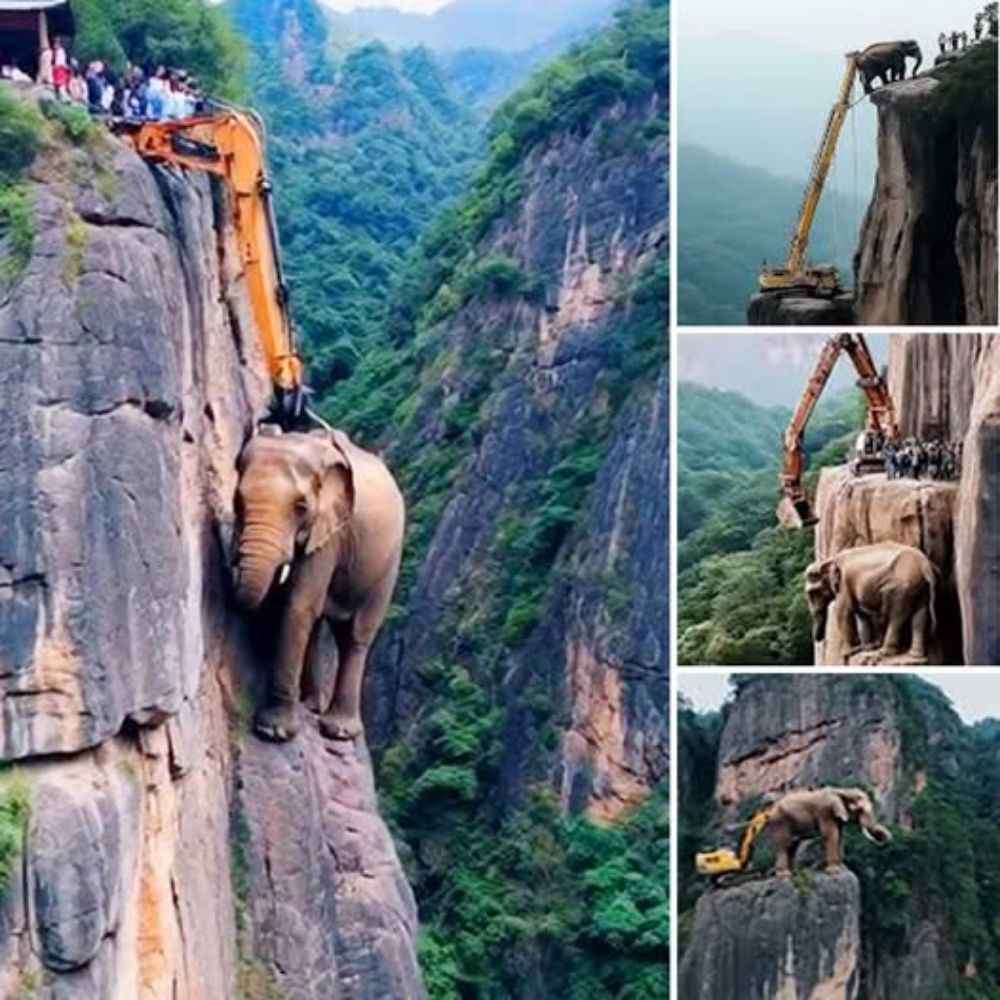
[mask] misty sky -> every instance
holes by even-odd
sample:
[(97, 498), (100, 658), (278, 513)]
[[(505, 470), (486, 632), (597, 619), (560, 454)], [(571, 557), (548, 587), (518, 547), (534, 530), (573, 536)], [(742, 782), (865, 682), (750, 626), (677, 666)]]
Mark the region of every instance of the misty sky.
[(678, 18), (679, 58), (683, 58), (682, 41), (687, 37), (711, 37), (727, 32), (744, 32), (781, 43), (798, 45), (806, 49), (835, 51), (842, 54), (877, 41), (916, 37), (927, 53), (933, 50), (931, 44), (942, 29), (961, 28), (967, 20), (970, 27), (975, 13), (983, 4), (964, 0), (880, 0), (877, 4), (867, 0), (840, 0), (835, 5), (799, 0), (756, 0), (752, 4), (742, 0), (679, 0), (677, 10)]
[(403, 11), (413, 13), (431, 13), (451, 2), (451, 0), (320, 0), (324, 5), (340, 12), (348, 12), (355, 9), (365, 7), (391, 7)]
[[(684, 333), (679, 337), (675, 360), (679, 379), (714, 388), (740, 392), (758, 404), (793, 406), (800, 396), (812, 367), (828, 335), (795, 333), (785, 334), (744, 333), (734, 334), (704, 334)], [(837, 392), (854, 384), (857, 376), (848, 359), (842, 358), (831, 377), (828, 389)], [(876, 363), (880, 367), (887, 362), (888, 335), (876, 334), (866, 338)]]
[[(1000, 676), (968, 673), (961, 671), (920, 672), (920, 676), (943, 691), (951, 701), (954, 708), (966, 723), (972, 723), (987, 718), (1000, 718)], [(729, 674), (704, 671), (692, 672), (681, 674), (678, 681), (678, 690), (690, 700), (699, 711), (717, 710), (730, 692)]]

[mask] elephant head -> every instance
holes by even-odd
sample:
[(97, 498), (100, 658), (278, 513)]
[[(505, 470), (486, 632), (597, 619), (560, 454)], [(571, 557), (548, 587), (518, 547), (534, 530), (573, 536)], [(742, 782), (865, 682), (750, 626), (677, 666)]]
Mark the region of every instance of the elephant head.
[(892, 838), (891, 832), (885, 827), (878, 823), (875, 817), (873, 805), (869, 795), (862, 790), (855, 788), (844, 789), (840, 788), (834, 790), (844, 806), (844, 814), (837, 817), (846, 822), (857, 822), (863, 835), (873, 843), (882, 846), (888, 843)]
[(905, 57), (910, 57), (915, 59), (915, 64), (913, 70), (913, 76), (916, 76), (922, 62), (922, 52), (916, 40), (908, 40), (901, 43), (903, 53)]
[(806, 595), (813, 621), (813, 636), (815, 643), (823, 642), (825, 638), (829, 606), (834, 600), (839, 592), (842, 580), (841, 568), (833, 558), (822, 562), (816, 562), (807, 567), (805, 575), (806, 581)]
[(333, 542), (350, 522), (354, 508), (354, 479), (350, 459), (331, 434), (257, 434), (245, 446), (238, 463), (239, 480), (235, 502), (236, 516), (234, 587), (237, 603), (246, 611), (259, 607), (274, 586), (283, 586), (298, 560)]

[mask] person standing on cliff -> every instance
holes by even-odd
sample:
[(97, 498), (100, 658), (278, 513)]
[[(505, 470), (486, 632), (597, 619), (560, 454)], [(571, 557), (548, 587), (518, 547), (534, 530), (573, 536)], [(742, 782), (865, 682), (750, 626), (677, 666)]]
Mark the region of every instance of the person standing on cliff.
[(958, 52), (959, 42), (959, 34), (957, 30), (954, 30), (951, 35), (951, 52)]
[(946, 53), (947, 43), (947, 37), (945, 33), (941, 32), (938, 37), (938, 41), (940, 52), (942, 55)]
[(982, 12), (978, 12), (975, 16), (974, 23), (974, 38), (976, 42), (981, 40), (983, 24), (983, 18), (984, 16)]
[(960, 37), (961, 42), (961, 46), (962, 52), (966, 50), (968, 46), (968, 35), (967, 31), (962, 30)]

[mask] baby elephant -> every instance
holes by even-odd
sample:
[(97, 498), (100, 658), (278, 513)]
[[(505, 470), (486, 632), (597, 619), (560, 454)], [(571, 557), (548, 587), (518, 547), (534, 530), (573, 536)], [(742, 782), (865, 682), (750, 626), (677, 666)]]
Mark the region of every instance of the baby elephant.
[(235, 503), (236, 520), (234, 586), (237, 603), (246, 611), (258, 610), (269, 595), (280, 613), (277, 660), (266, 702), (256, 711), (255, 730), (262, 738), (279, 741), (294, 738), (300, 726), (299, 705), (304, 664), (321, 617), (329, 621), (338, 649), (338, 669), (331, 708), (320, 720), (321, 731), (333, 738), (349, 739), (361, 734), (361, 692), (367, 652), (389, 608), (401, 558), (405, 516), (403, 499), (393, 477), (380, 459), (356, 447), (341, 431), (304, 433), (257, 433), (244, 448), (238, 463), (239, 479)]
[(806, 594), (813, 620), (815, 642), (825, 642), (829, 609), (832, 603), (845, 659), (862, 650), (877, 650), (879, 660), (905, 653), (913, 662), (926, 662), (928, 641), (936, 626), (934, 610), (936, 575), (930, 560), (919, 549), (895, 543), (882, 543), (845, 550), (828, 560), (811, 564), (805, 572)]
[(790, 864), (799, 841), (821, 834), (825, 843), (825, 862), (827, 867), (835, 867), (843, 864), (842, 847), (842, 828), (849, 822), (857, 822), (866, 838), (881, 846), (891, 841), (891, 832), (876, 821), (871, 799), (863, 790), (856, 788), (823, 787), (815, 790), (794, 791), (777, 800), (771, 808), (767, 828), (776, 853), (776, 874), (786, 877), (790, 872)]

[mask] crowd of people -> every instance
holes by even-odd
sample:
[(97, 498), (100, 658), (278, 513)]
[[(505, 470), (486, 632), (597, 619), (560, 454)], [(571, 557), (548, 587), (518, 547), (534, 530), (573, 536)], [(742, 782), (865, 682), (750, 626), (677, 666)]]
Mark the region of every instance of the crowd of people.
[(882, 451), (887, 479), (927, 479), (939, 481), (950, 481), (959, 479), (961, 472), (962, 444), (934, 439), (923, 441), (912, 436), (899, 443), (888, 442)]
[[(52, 45), (39, 53), (37, 83), (53, 91), (57, 99), (85, 105), (92, 114), (131, 119), (152, 120), (183, 119), (199, 113), (205, 108), (205, 99), (196, 80), (185, 71), (160, 66), (128, 64), (124, 73), (116, 73), (102, 61), (94, 60), (83, 66), (71, 56), (64, 38), (56, 38)], [(13, 61), (0, 57), (0, 77), (23, 83), (32, 82), (32, 78)]]
[[(973, 42), (980, 42), (987, 25), (990, 35), (996, 38), (998, 33), (997, 12), (996, 4), (990, 4), (982, 10), (976, 13), (973, 24)], [(968, 30), (954, 30), (949, 33), (942, 31), (937, 38), (941, 55), (963, 51), (968, 48), (970, 38)]]

